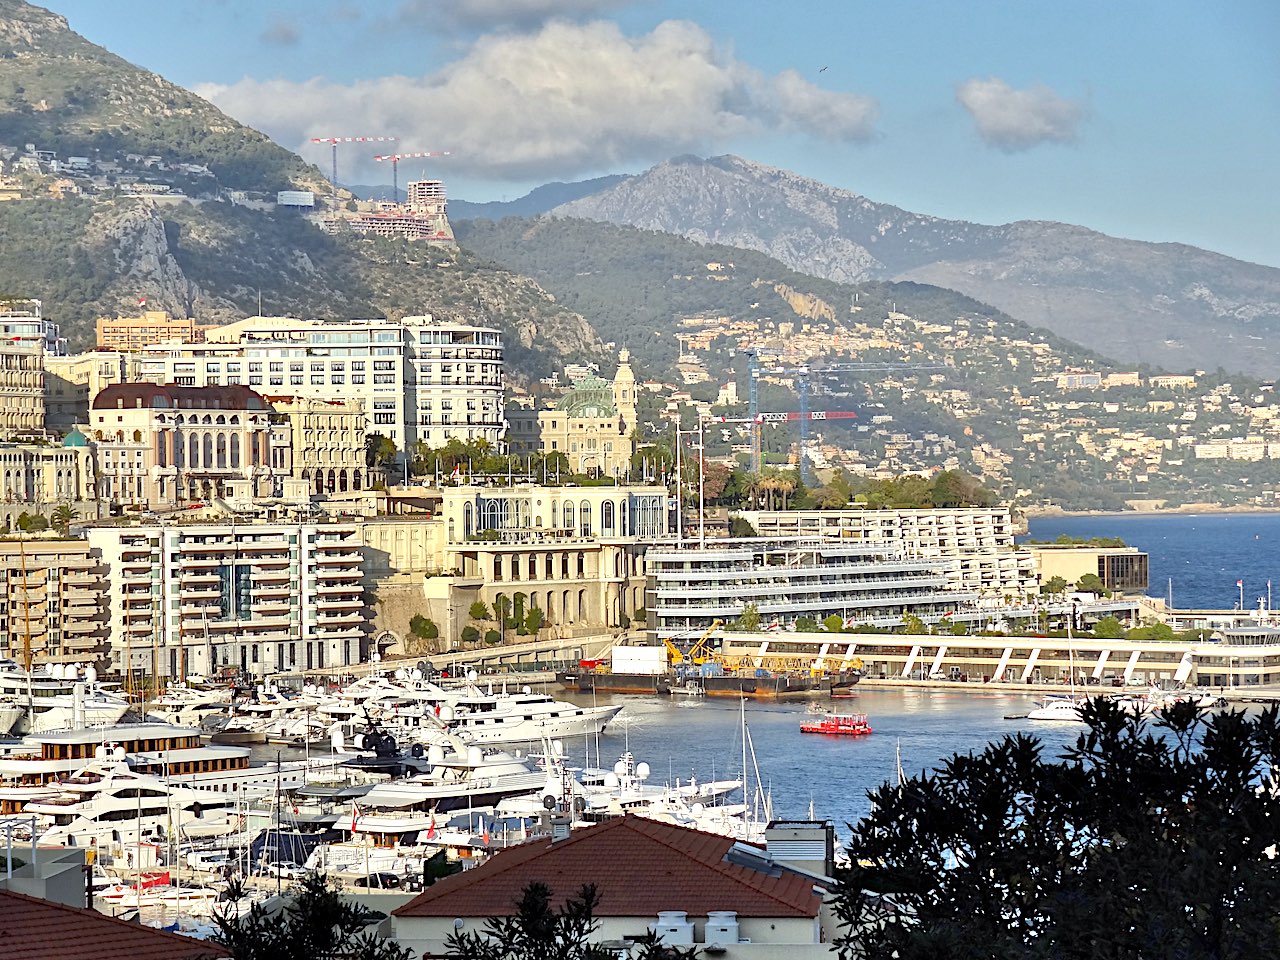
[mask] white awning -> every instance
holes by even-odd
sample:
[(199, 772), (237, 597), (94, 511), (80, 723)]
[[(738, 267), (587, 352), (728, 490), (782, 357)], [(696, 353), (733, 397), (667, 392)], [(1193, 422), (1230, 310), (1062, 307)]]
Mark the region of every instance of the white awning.
[(1130, 680), (1140, 658), (1141, 651), (1136, 649), (1132, 651), (1123, 673), (1126, 683)]
[(948, 648), (946, 645), (940, 645), (931, 667), (930, 672), (930, 676), (939, 672)]

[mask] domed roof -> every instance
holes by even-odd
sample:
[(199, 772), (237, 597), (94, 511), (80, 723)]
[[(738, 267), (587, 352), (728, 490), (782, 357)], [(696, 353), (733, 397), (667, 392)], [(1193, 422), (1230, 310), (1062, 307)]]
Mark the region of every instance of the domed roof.
[(74, 447), (80, 448), (89, 446), (89, 440), (77, 428), (73, 427), (63, 441), (63, 446), (70, 448)]

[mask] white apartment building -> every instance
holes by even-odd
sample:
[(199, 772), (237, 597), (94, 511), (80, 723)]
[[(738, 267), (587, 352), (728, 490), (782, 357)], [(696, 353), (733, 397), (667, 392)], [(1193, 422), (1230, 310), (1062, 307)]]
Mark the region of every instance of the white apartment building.
[(253, 317), (206, 331), (206, 342), (147, 346), (140, 354), (138, 379), (186, 386), (244, 384), (272, 401), (291, 397), (364, 403), (367, 431), (389, 437), (402, 452), (420, 441), (435, 448), (452, 439), (500, 442), (505, 431), (503, 347), (499, 330), (414, 316), (398, 320), (305, 320), (283, 317)]
[(269, 523), (227, 524), (179, 523), (149, 526), (93, 527), (87, 538), (111, 573), (109, 612), (111, 669), (168, 678), (197, 674), (210, 675), (231, 666), (262, 677), (281, 670), (342, 667), (368, 657), (369, 632), (363, 595), (362, 542), (354, 525)]
[(749, 522), (762, 537), (812, 537), (888, 545), (909, 557), (940, 558), (957, 561), (948, 566), (948, 587), (985, 596), (1019, 598), (1039, 592), (1036, 561), (1031, 551), (1016, 544), (1014, 525), (1008, 507), (975, 508), (802, 510), (792, 511), (742, 511), (738, 514)]

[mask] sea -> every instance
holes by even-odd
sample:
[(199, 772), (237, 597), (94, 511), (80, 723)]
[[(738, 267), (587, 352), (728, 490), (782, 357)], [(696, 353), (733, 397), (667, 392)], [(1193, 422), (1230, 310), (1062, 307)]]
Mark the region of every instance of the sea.
[(1245, 609), (1257, 609), (1260, 597), (1266, 609), (1271, 609), (1268, 593), (1280, 604), (1280, 511), (1220, 514), (1141, 514), (1046, 517), (1031, 519), (1026, 539), (1053, 540), (1064, 534), (1075, 538), (1116, 537), (1149, 554), (1149, 595), (1172, 599), (1173, 606), (1185, 609), (1234, 609), (1243, 601)]

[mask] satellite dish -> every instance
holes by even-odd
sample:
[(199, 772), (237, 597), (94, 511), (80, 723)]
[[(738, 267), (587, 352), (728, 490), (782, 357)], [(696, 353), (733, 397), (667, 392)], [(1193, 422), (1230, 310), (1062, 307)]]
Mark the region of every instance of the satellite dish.
[(455, 930), (462, 930), (465, 925), (464, 921), (460, 918), (456, 918), (453, 922), (453, 926)]
[(470, 746), (467, 751), (467, 763), (473, 767), (478, 767), (483, 761), (483, 750), (478, 746)]
[(427, 664), (423, 661), (419, 661), (416, 665), (416, 669), (421, 672), (425, 674), (428, 669)]
[(397, 669), (394, 675), (397, 680), (403, 682), (407, 677), (406, 671), (402, 668)]
[(604, 776), (604, 786), (608, 789), (614, 789), (618, 787), (620, 783), (619, 776), (611, 771)]
[(420, 743), (414, 743), (410, 749), (410, 755), (416, 759), (421, 759), (424, 755), (424, 746)]
[(107, 755), (106, 747), (100, 744), (95, 748), (94, 755), (95, 759), (105, 759)]
[(95, 667), (89, 665), (85, 672), (85, 678), (88, 683), (95, 683), (97, 680), (97, 671)]
[(63, 674), (62, 665), (58, 663), (51, 663), (46, 669), (51, 679), (58, 680), (63, 680)]
[(446, 706), (442, 706), (438, 715), (439, 718), (442, 722), (447, 723), (452, 722), (455, 718), (455, 714), (453, 708)]
[(556, 797), (549, 793), (542, 797), (542, 804), (546, 810), (552, 810), (556, 805)]
[(439, 744), (431, 744), (428, 749), (427, 753), (427, 757), (430, 763), (434, 765), (438, 765), (442, 763), (444, 759), (444, 748)]
[(423, 672), (419, 669), (416, 668), (410, 672), (410, 678), (415, 682), (419, 682), (423, 680), (424, 676)]
[(695, 815), (700, 815), (704, 812), (705, 808), (703, 804), (699, 802), (695, 802), (691, 807), (691, 812)]
[(522, 687), (522, 693), (525, 695), (530, 695), (532, 691), (530, 686), (526, 685)]
[(116, 746), (114, 752), (114, 758), (123, 761), (126, 756), (126, 750), (121, 746)]
[(643, 780), (647, 779), (650, 774), (650, 766), (645, 762), (640, 762), (636, 768), (636, 775), (638, 779)]
[(336, 752), (342, 752), (344, 749), (344, 738), (341, 729), (335, 725), (330, 734), (330, 741), (332, 749)]
[(626, 763), (622, 759), (616, 761), (613, 767), (613, 772), (617, 777), (621, 777), (625, 775), (627, 771)]
[(467, 673), (467, 678), (469, 681), (474, 683), (478, 678), (478, 673), (473, 669)]

